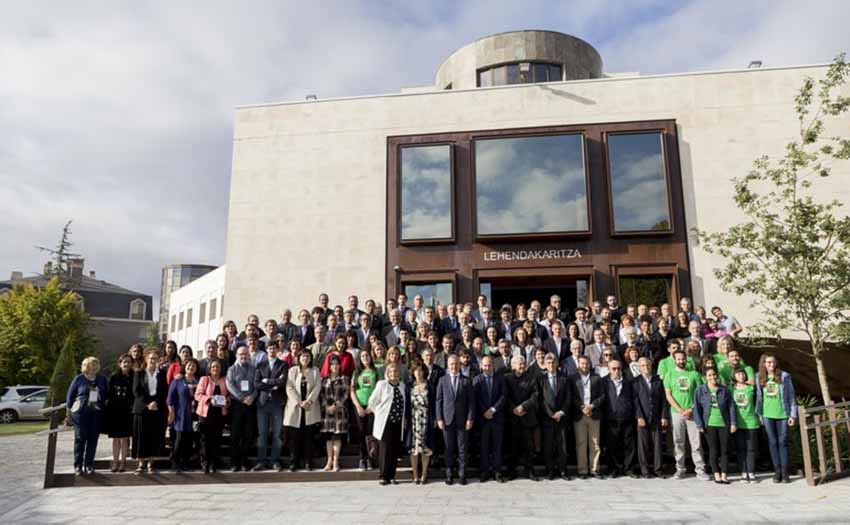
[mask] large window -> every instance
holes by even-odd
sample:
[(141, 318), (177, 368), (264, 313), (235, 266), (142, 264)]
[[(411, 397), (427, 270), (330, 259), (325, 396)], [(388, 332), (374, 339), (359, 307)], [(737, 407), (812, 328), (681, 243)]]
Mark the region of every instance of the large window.
[(649, 306), (659, 306), (663, 304), (672, 302), (672, 277), (667, 275), (637, 275), (633, 276), (619, 276), (620, 303), (625, 304), (645, 304)]
[(437, 282), (433, 283), (404, 284), (404, 293), (411, 299), (418, 295), (422, 295), (424, 306), (436, 306), (438, 304), (448, 304), (453, 302), (453, 286), (451, 282)]
[(515, 63), (503, 64), (483, 69), (478, 71), (478, 86), (480, 87), (558, 81), (562, 80), (562, 65), (539, 62), (517, 62)]
[(500, 235), (575, 232), (589, 232), (583, 135), (579, 134), (488, 139), (474, 141), (477, 235)]
[(451, 144), (408, 147), (401, 148), (401, 241), (409, 241), (445, 240), (453, 238), (452, 219), (452, 157)]
[(611, 198), (614, 229), (614, 233), (647, 232), (670, 232), (671, 228), (668, 188), (664, 159), (663, 134), (658, 132), (636, 133), (610, 134), (607, 138), (611, 185)]

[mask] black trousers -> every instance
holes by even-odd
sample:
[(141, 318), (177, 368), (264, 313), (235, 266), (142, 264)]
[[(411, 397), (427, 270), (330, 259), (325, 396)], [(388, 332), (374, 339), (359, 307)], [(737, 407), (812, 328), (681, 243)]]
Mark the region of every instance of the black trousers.
[(511, 447), (510, 470), (515, 472), (517, 465), (521, 465), (525, 467), (527, 473), (532, 472), (533, 465), (534, 445), (533, 437), (534, 433), (534, 427), (528, 427), (524, 426), (519, 418), (515, 418), (511, 423)]
[(174, 449), (172, 457), (173, 462), (176, 466), (183, 467), (187, 466), (189, 462), (193, 452), (195, 440), (195, 432), (183, 432), (177, 431), (175, 434)]
[(480, 466), (479, 464), (480, 475), (500, 473), (502, 464), (502, 443), (504, 424), (496, 422), (492, 420), (485, 420), (479, 429), (480, 441)]
[(704, 433), (708, 442), (708, 447), (709, 463), (713, 473), (728, 473), (728, 459), (727, 446), (729, 435), (727, 427), (718, 427), (706, 426)]
[(635, 420), (608, 420), (604, 422), (605, 448), (609, 467), (612, 472), (623, 473), (628, 469), (631, 469), (634, 462), (635, 442), (634, 430)]
[(446, 425), (443, 431), (446, 449), (446, 473), (450, 478), (456, 466), (459, 477), (465, 477), (468, 432), (465, 426), (465, 421), (460, 422), (456, 421), (450, 425)]
[(233, 467), (240, 466), (246, 466), (246, 462), (250, 448), (255, 445), (257, 426), (256, 408), (255, 405), (246, 405), (234, 399), (230, 412), (232, 414), (231, 427), (231, 464)]
[(383, 480), (389, 481), (395, 478), (398, 458), (401, 450), (401, 445), (402, 423), (399, 421), (394, 423), (387, 420), (382, 437), (379, 443), (379, 478)]
[(566, 445), (566, 435), (568, 426), (567, 422), (568, 418), (565, 415), (559, 423), (552, 420), (548, 420), (541, 426), (543, 455), (544, 455), (547, 470), (549, 473), (556, 472), (562, 473), (566, 471), (566, 462), (567, 458)]
[(737, 454), (737, 461), (742, 474), (743, 472), (755, 474), (755, 464), (756, 452), (758, 444), (758, 429), (744, 429), (738, 428), (734, 436), (736, 444)]
[(313, 436), (315, 426), (305, 426), (302, 416), (301, 427), (289, 427), (290, 433), (289, 437), (292, 456), (291, 464), (297, 467), (302, 463), (305, 468), (312, 463), (313, 455)]
[(217, 465), (220, 455), (220, 449), (221, 435), (223, 428), (223, 419), (219, 417), (217, 418), (209, 418), (203, 419), (200, 423), (199, 428), (201, 436), (201, 453), (204, 463), (213, 466)]
[(374, 420), (374, 414), (370, 413), (363, 417), (358, 416), (355, 410), (355, 417), (357, 425), (359, 437), (359, 448), (360, 460), (369, 460), (370, 458), (368, 443), (373, 439), (372, 432)]
[(636, 426), (638, 449), (638, 460), (640, 465), (641, 473), (646, 475), (651, 472), (659, 477), (662, 473), (662, 433), (659, 423), (655, 422), (644, 427)]

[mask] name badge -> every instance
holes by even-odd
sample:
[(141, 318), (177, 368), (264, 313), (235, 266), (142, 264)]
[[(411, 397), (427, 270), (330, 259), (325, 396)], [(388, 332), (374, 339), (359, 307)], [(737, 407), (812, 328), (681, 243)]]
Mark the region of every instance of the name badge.
[(99, 392), (96, 388), (91, 390), (90, 389), (88, 399), (89, 403), (97, 403), (99, 400)]
[(221, 395), (214, 395), (213, 398), (213, 404), (217, 406), (225, 406), (226, 404), (226, 400), (225, 396)]
[(247, 380), (242, 380), (240, 384), (242, 385), (240, 387), (242, 392), (247, 392), (250, 390), (249, 381)]

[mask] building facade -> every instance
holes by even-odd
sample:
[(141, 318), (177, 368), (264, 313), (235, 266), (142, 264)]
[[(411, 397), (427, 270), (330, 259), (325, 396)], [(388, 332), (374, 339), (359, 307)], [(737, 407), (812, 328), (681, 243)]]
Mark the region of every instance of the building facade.
[(172, 292), (170, 298), (170, 316), (168, 322), (169, 331), (166, 339), (173, 340), (180, 346), (189, 344), (198, 358), (203, 357), (204, 344), (207, 340), (214, 339), (222, 331), (226, 267), (222, 266), (194, 280), (190, 283)]
[[(422, 293), (429, 301), (472, 301), (481, 292), (494, 304), (542, 299), (557, 291), (571, 307), (617, 293), (624, 303), (674, 301), (686, 295), (707, 306), (719, 303), (745, 323), (754, 321), (747, 298), (723, 293), (711, 271), (723, 261), (704, 253), (694, 241), (691, 229), (720, 230), (742, 219), (732, 204), (733, 178), (745, 174), (759, 155), (782, 156), (785, 144), (799, 134), (793, 99), (805, 77), (821, 77), (828, 69), (823, 65), (645, 76), (603, 74), (601, 58), (587, 42), (554, 32), (525, 31), (489, 36), (459, 50), (442, 64), (431, 87), (406, 89), (401, 94), (255, 105), (237, 108), (228, 228), (225, 317), (241, 320), (251, 313), (276, 318), (282, 309), (313, 305), (319, 292), (328, 292), (332, 304), (343, 304), (350, 293), (378, 300), (401, 292)], [(822, 197), (848, 200), (850, 188), (832, 187)], [(262, 242), (260, 232), (275, 231), (275, 242)]]
[(164, 267), (162, 270), (159, 315), (159, 328), (160, 340), (164, 341), (171, 330), (169, 323), (170, 317), (169, 313), (170, 297), (173, 292), (199, 278), (216, 269), (216, 266), (193, 264), (175, 264)]

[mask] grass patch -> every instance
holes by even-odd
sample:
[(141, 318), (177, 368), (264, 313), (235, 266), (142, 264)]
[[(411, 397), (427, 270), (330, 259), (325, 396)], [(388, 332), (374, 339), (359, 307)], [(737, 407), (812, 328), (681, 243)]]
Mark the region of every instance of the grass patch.
[(37, 421), (35, 422), (18, 422), (10, 424), (0, 424), (0, 436), (6, 436), (26, 434), (31, 434), (48, 428), (48, 421)]

